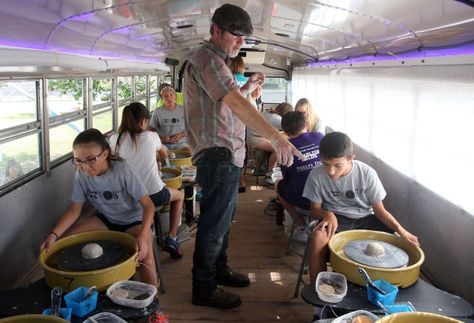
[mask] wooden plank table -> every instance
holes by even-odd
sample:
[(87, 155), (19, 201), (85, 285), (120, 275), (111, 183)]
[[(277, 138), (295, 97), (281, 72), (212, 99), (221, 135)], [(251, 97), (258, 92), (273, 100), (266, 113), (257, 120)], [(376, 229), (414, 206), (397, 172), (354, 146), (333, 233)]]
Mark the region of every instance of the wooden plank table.
[[(470, 303), (460, 297), (441, 290), (419, 279), (415, 284), (407, 288), (400, 288), (395, 302), (400, 302), (407, 301), (411, 302), (416, 310), (422, 312), (428, 312), (455, 318), (468, 318), (474, 314), (474, 308)], [(302, 288), (301, 295), (304, 301), (312, 305), (321, 307), (327, 305), (340, 309), (349, 311), (361, 310), (365, 310), (376, 313), (380, 313), (380, 308), (368, 301), (366, 288), (348, 282), (348, 289), (347, 294), (341, 302), (337, 303), (328, 303), (320, 300), (315, 290), (314, 285), (307, 285)]]

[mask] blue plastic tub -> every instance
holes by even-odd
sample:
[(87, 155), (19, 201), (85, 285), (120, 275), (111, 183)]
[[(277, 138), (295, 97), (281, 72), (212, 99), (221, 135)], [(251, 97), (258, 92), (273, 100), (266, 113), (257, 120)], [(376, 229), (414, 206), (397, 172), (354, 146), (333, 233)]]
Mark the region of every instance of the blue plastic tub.
[(98, 292), (94, 291), (86, 300), (85, 298), (88, 288), (86, 287), (79, 287), (65, 295), (64, 298), (67, 306), (71, 308), (74, 315), (82, 318), (96, 309), (98, 296)]
[[(63, 320), (71, 321), (71, 319), (72, 309), (68, 307), (64, 308), (60, 308), (60, 312), (61, 318), (65, 319)], [(49, 315), (51, 316), (53, 312), (51, 307), (47, 309), (46, 309), (41, 313), (44, 315)]]
[(395, 286), (384, 280), (377, 280), (372, 283), (386, 292), (386, 296), (379, 293), (368, 285), (367, 286), (367, 290), (368, 300), (374, 304), (378, 306), (377, 301), (380, 301), (384, 306), (391, 305), (394, 303), (399, 289)]

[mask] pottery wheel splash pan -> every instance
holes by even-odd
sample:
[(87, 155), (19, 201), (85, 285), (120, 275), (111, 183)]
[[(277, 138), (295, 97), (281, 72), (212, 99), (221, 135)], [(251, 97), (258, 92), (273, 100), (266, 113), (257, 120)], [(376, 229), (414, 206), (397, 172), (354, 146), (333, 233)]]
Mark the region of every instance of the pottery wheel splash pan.
[[(404, 288), (410, 286), (415, 283), (418, 279), (420, 268), (425, 258), (423, 251), (418, 247), (413, 245), (394, 234), (383, 232), (367, 230), (348, 230), (336, 234), (329, 240), (330, 257), (330, 261), (333, 271), (341, 273), (345, 275), (347, 280), (361, 286), (366, 286), (366, 282), (362, 278), (357, 269), (359, 267), (365, 268), (372, 280), (383, 279), (400, 288)], [(345, 245), (351, 241), (358, 240), (368, 240), (366, 239), (386, 242), (404, 250), (408, 255), (409, 261), (406, 267), (394, 268), (383, 268), (365, 265), (358, 262), (347, 256), (344, 250)]]
[[(98, 240), (94, 241), (89, 241), (76, 244), (61, 250), (58, 255), (58, 262), (61, 270), (80, 271), (90, 271), (109, 267), (117, 264), (124, 260), (126, 253), (122, 245), (116, 242), (108, 240)], [(100, 257), (93, 259), (84, 258), (82, 255), (82, 248), (89, 243), (96, 243), (102, 247), (103, 253)]]
[[(344, 247), (344, 252), (348, 257), (357, 262), (365, 265), (382, 268), (397, 268), (404, 267), (408, 264), (409, 260), (408, 254), (404, 250), (384, 241), (372, 240), (366, 239), (368, 240), (353, 240), (348, 242)], [(377, 243), (383, 246), (384, 250), (383, 254), (378, 256), (368, 255), (366, 252), (366, 247), (372, 243)]]
[(161, 175), (162, 180), (168, 180), (178, 177), (176, 174), (167, 172), (162, 172), (162, 177)]

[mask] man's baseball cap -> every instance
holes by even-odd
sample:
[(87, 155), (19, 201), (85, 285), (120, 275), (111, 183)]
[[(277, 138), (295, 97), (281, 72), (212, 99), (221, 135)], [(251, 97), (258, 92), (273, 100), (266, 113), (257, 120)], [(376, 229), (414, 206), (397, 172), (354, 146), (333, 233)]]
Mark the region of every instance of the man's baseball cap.
[(231, 33), (232, 34), (238, 36), (248, 36), (253, 33), (253, 29), (250, 16), (246, 11), (239, 7), (231, 4), (225, 4), (218, 8), (217, 8), (212, 17), (212, 22), (216, 24), (220, 28)]

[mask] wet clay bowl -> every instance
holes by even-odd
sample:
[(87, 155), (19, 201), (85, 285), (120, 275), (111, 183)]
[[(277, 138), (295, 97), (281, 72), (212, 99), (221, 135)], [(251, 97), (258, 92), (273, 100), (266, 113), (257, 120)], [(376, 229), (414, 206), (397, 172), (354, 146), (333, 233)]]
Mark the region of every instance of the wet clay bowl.
[(0, 319), (0, 323), (54, 323), (66, 323), (70, 322), (61, 318), (54, 316), (45, 315), (33, 314), (30, 314), (26, 315), (22, 315), (14, 316), (2, 319)]
[(386, 316), (376, 321), (376, 323), (463, 323), (461, 321), (448, 317), (432, 313), (420, 312), (408, 312), (404, 313), (397, 313)]
[[(176, 166), (176, 168), (180, 168), (182, 166), (191, 166), (192, 164), (191, 154), (189, 151), (185, 150), (169, 150), (168, 154), (169, 158), (170, 164)], [(170, 157), (174, 155), (174, 158)]]
[[(136, 259), (137, 255), (135, 238), (125, 233), (113, 231), (94, 231), (76, 234), (58, 240), (48, 252), (43, 250), (40, 254), (39, 259), (40, 264), (44, 271), (46, 283), (51, 287), (61, 287), (63, 291), (68, 292), (82, 286), (88, 287), (95, 286), (101, 291), (105, 290), (116, 281), (129, 279), (134, 275), (137, 265)], [(89, 241), (93, 242), (98, 240), (109, 240), (117, 243), (123, 246), (125, 251), (125, 258), (117, 264), (101, 269), (86, 271), (67, 271), (59, 269), (58, 256), (61, 250), (82, 243)]]
[[(395, 235), (383, 232), (367, 230), (351, 230), (342, 232), (336, 234), (329, 242), (330, 256), (330, 262), (334, 271), (345, 275), (348, 281), (361, 286), (367, 285), (358, 272), (356, 267), (361, 267), (365, 269), (373, 281), (383, 279), (398, 287), (404, 288), (410, 286), (416, 282), (419, 276), (420, 268), (425, 258), (423, 251), (418, 247), (414, 246)], [(404, 250), (409, 255), (409, 260), (406, 267), (396, 268), (381, 268), (364, 265), (354, 261), (345, 255), (344, 251), (344, 247), (349, 241), (356, 240), (364, 240), (366, 239), (377, 240), (387, 242)]]
[(162, 168), (161, 171), (162, 175), (161, 177), (162, 181), (166, 184), (167, 187), (176, 189), (180, 189), (182, 185), (182, 173), (180, 170), (171, 168)]

